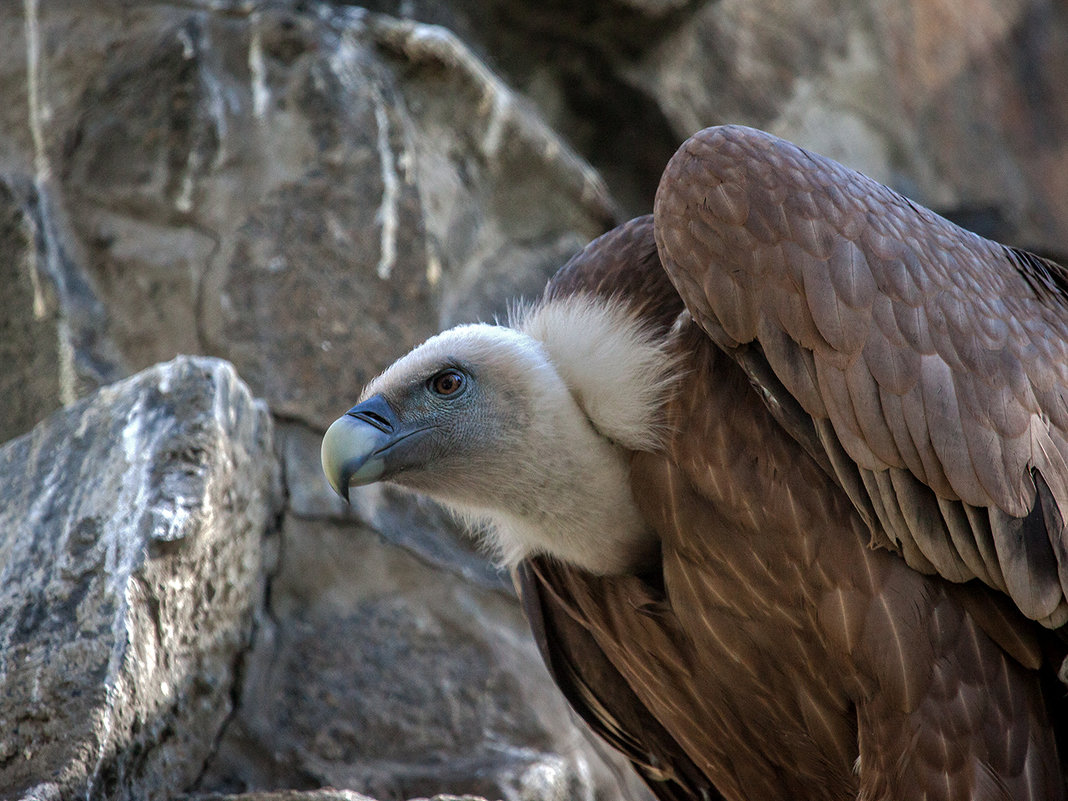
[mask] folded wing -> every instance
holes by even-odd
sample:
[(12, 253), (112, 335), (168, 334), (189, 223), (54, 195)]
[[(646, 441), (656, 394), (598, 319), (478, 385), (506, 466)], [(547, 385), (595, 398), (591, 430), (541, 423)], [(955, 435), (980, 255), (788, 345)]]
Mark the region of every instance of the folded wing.
[(666, 169), (655, 204), (655, 234), (662, 261), (692, 316), (718, 345), (739, 360), (785, 427), (832, 473), (870, 526), (876, 542), (899, 551), (913, 568), (961, 582), (976, 578), (1008, 594), (1025, 615), (1054, 627), (1068, 621), (1068, 554), (1064, 524), (1068, 490), (1068, 273), (1059, 265), (971, 234), (860, 174), (760, 131), (731, 126), (704, 130), (685, 143)]

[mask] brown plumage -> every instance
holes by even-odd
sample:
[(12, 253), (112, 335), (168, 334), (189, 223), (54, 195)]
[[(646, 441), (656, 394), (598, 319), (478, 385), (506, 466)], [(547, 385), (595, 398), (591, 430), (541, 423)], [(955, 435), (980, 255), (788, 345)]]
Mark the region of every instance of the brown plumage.
[[(647, 423), (660, 431), (656, 446), (628, 444), (626, 429), (617, 438), (587, 396), (598, 389), (558, 367), (573, 401), (629, 471), (629, 495), (653, 540), (638, 536), (607, 547), (631, 550), (616, 568), (575, 567), (565, 548), (534, 537), (510, 552), (527, 614), (547, 664), (567, 698), (592, 727), (630, 758), (660, 799), (1062, 799), (1066, 783), (1058, 748), (1068, 743), (1058, 671), (1066, 651), (1059, 629), (1068, 620), (1068, 561), (1063, 510), (1068, 507), (1068, 280), (1060, 266), (972, 235), (857, 173), (759, 131), (728, 126), (705, 130), (686, 142), (664, 172), (653, 216), (635, 220), (595, 241), (560, 271), (545, 291), (545, 309), (577, 297), (626, 308), (661, 355), (672, 382)], [(434, 473), (429, 456), (370, 471), (328, 432), (323, 464), (336, 487), (382, 478), (425, 489), (450, 503), (448, 481)], [(389, 415), (441, 372), (405, 373), (403, 360), (395, 377), (373, 384), (375, 408)], [(491, 369), (450, 355), (467, 381), (490, 381)], [(560, 364), (559, 348), (529, 325), (519, 328), (545, 344), (549, 364)], [(622, 380), (600, 379), (622, 397), (641, 380)], [(420, 411), (419, 433), (438, 422)], [(572, 530), (546, 517), (545, 529)], [(507, 436), (493, 446), (508, 454)]]

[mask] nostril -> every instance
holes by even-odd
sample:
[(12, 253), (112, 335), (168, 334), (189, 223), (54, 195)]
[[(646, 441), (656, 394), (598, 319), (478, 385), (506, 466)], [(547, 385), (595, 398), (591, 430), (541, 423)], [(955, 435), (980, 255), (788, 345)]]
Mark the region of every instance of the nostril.
[(392, 434), (394, 430), (392, 423), (381, 415), (371, 411), (361, 410), (360, 411), (350, 412), (350, 415), (371, 425), (382, 432)]
[(375, 395), (348, 410), (347, 415), (371, 426), (381, 432), (391, 436), (395, 433), (398, 423), (396, 414), (385, 399), (380, 395)]

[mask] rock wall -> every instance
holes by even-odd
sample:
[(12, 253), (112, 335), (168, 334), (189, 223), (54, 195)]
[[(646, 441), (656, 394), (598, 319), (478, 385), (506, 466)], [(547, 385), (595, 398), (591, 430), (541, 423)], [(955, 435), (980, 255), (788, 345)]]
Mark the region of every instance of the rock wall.
[(661, 168), (679, 143), (697, 128), (728, 121), (758, 126), (833, 156), (991, 236), (1056, 255), (1068, 249), (1068, 9), (1052, 0), (803, 0), (590, 0), (528, 4), (505, 0), (368, 0), (366, 6), (292, 0), (25, 0), (0, 6), (0, 249), (0, 394), (0, 499), (0, 798), (167, 798), (185, 793), (400, 799), (454, 791), (508, 799), (643, 798), (636, 781), (573, 721), (539, 663), (507, 583), (437, 507), (379, 487), (354, 491), (351, 509), (332, 496), (317, 466), (320, 433), (382, 366), (443, 325), (505, 314), (510, 297), (532, 296), (571, 252), (624, 217), (648, 211)]

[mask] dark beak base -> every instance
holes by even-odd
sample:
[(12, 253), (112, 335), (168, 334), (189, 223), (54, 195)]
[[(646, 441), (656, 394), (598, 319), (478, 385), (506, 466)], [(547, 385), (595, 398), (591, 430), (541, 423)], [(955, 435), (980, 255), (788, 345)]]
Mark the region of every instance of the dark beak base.
[(321, 457), (323, 470), (333, 489), (348, 502), (350, 486), (373, 483), (384, 475), (386, 467), (382, 453), (395, 439), (399, 427), (396, 416), (383, 397), (377, 395), (351, 409), (328, 428), (322, 442)]

